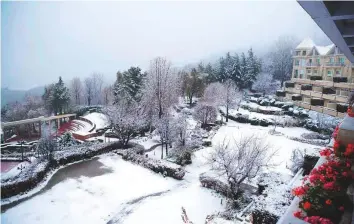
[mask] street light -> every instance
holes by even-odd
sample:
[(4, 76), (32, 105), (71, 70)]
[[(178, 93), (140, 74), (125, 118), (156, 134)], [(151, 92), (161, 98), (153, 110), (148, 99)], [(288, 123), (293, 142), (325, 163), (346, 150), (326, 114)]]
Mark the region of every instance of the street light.
[(23, 144), (26, 142), (24, 141), (20, 141), (21, 147), (22, 157), (22, 161), (24, 161), (24, 153)]

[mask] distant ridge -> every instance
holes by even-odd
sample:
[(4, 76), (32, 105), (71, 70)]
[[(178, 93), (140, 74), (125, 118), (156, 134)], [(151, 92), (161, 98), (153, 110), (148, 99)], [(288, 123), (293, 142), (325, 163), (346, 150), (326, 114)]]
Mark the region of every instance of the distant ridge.
[(44, 86), (40, 86), (27, 90), (14, 90), (7, 88), (1, 88), (1, 106), (3, 106), (8, 103), (19, 101), (19, 102), (23, 101), (26, 94), (28, 94), (36, 96), (41, 96), (44, 92)]

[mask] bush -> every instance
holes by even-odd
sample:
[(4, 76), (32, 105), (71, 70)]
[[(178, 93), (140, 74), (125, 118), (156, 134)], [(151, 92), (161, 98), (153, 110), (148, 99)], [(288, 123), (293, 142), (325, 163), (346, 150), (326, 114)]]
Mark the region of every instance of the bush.
[(266, 121), (268, 120), (262, 119), (261, 121), (260, 119), (260, 124), (259, 122), (260, 126), (267, 127), (270, 125), (270, 122)]
[(276, 224), (279, 218), (279, 217), (275, 215), (270, 213), (270, 212), (263, 210), (254, 210), (252, 213), (252, 223), (255, 224)]
[(253, 125), (260, 125), (260, 121), (259, 120), (254, 118), (255, 119), (250, 119), (250, 124)]
[(176, 162), (179, 165), (187, 165), (192, 163), (191, 156), (192, 155), (190, 151), (188, 151), (184, 150), (183, 152), (177, 155)]

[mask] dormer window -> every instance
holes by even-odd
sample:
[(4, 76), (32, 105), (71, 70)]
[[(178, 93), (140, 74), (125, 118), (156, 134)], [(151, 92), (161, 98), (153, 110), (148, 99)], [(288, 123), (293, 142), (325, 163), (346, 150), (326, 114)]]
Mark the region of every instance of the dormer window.
[(306, 51), (302, 51), (302, 56), (306, 56)]

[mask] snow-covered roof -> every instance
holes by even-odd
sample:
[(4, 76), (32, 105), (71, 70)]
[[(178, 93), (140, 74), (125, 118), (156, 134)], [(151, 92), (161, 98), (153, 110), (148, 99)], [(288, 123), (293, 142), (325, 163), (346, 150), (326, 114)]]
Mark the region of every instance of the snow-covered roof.
[(325, 55), (336, 45), (332, 44), (331, 45), (325, 46), (315, 46), (316, 49), (320, 55)]
[(304, 49), (302, 48), (310, 49), (314, 47), (315, 45), (315, 44), (312, 39), (308, 38), (306, 38), (295, 48), (298, 49)]

